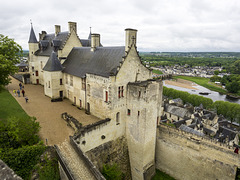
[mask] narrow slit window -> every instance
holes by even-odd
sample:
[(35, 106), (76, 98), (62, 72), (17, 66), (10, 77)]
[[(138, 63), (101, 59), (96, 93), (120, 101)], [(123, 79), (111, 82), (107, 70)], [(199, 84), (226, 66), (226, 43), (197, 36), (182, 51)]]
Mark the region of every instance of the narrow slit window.
[(105, 91), (105, 102), (108, 102), (108, 91)]
[(131, 111), (132, 110), (128, 109), (127, 114), (129, 117), (131, 115)]

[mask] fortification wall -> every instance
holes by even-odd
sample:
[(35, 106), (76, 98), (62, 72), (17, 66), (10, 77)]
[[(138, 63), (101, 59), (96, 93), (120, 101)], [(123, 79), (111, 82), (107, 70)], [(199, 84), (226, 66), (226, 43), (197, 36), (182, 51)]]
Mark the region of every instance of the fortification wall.
[(168, 174), (177, 179), (191, 180), (193, 179), (197, 180), (208, 179), (219, 179), (217, 180), (235, 179), (236, 171), (237, 167), (240, 167), (240, 156), (234, 153), (232, 147), (220, 143), (213, 140), (209, 138), (204, 138), (161, 124), (157, 129), (156, 152), (156, 168)]
[(90, 150), (91, 151), (86, 152), (86, 154), (88, 157), (99, 170), (101, 170), (104, 164), (108, 164), (112, 165), (112, 164), (116, 163), (121, 171), (125, 174), (125, 179), (131, 179), (131, 171), (129, 159), (128, 149), (127, 145), (127, 141), (125, 137), (123, 136), (121, 137), (103, 144), (95, 148)]

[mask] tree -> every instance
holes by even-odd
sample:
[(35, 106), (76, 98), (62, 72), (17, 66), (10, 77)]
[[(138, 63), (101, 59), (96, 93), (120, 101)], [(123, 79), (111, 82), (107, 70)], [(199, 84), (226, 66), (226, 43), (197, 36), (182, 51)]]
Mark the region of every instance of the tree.
[(237, 93), (240, 89), (240, 82), (238, 81), (232, 81), (234, 82), (230, 82), (226, 84), (226, 89), (229, 91), (227, 92), (233, 93)]
[(8, 36), (3, 36), (5, 35), (0, 34), (0, 86), (5, 85), (7, 85), (10, 81), (9, 75), (14, 74), (19, 69), (14, 65), (20, 61), (20, 56), (21, 56), (23, 52), (21, 46), (16, 43), (13, 39), (8, 38)]
[(217, 70), (215, 70), (214, 73), (214, 75), (219, 75), (219, 71)]
[(39, 123), (40, 122), (36, 122), (36, 118), (32, 117), (26, 118), (21, 118), (11, 117), (4, 121), (0, 121), (0, 148), (17, 148), (28, 145), (33, 145), (39, 142), (39, 138), (37, 134), (38, 133), (40, 128)]

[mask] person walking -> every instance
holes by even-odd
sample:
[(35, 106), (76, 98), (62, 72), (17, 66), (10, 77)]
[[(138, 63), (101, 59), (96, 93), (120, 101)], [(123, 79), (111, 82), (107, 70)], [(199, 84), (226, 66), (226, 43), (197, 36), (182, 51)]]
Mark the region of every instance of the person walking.
[(20, 92), (18, 88), (17, 93), (19, 98), (20, 96)]
[(27, 104), (28, 102), (28, 97), (26, 95), (25, 100)]
[(15, 97), (16, 97), (16, 90), (14, 88), (13, 92)]
[(25, 93), (24, 89), (23, 88), (22, 90), (23, 98)]
[(22, 90), (22, 85), (23, 84), (19, 83), (20, 90)]

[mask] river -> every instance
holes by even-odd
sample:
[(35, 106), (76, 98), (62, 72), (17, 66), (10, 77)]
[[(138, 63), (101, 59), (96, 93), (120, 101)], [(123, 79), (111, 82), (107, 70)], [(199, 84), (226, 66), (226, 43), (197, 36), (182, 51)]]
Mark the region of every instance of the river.
[[(214, 102), (219, 100), (223, 101), (227, 101), (232, 103), (236, 103), (240, 104), (240, 99), (230, 99), (225, 96), (227, 95), (222, 95), (217, 92), (213, 91), (210, 90), (201, 86), (196, 84), (196, 85), (193, 86), (197, 89), (196, 90), (185, 88), (177, 86), (165, 84), (165, 82), (163, 82), (163, 85), (169, 88), (172, 88), (178, 90), (187, 92), (191, 94), (196, 94), (204, 97), (211, 98)], [(200, 95), (199, 92), (207, 92), (211, 94), (208, 95)]]

